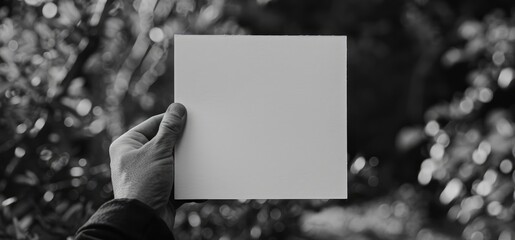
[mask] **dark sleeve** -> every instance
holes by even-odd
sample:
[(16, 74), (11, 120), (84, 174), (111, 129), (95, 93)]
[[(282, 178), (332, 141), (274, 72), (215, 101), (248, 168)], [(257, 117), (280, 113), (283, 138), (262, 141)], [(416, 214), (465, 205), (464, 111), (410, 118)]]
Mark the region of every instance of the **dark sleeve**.
[(137, 200), (131, 199), (115, 199), (103, 204), (94, 214), (78, 231), (75, 237), (76, 240), (108, 240), (129, 239), (133, 240), (154, 239), (174, 239), (172, 233), (169, 229), (164, 221), (155, 213), (153, 209)]

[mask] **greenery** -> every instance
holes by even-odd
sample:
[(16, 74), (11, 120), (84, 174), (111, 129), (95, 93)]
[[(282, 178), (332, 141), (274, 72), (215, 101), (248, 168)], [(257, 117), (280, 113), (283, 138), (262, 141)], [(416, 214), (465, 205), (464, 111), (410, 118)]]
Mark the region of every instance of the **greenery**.
[(348, 35), (349, 103), (349, 200), (260, 200), (214, 201), (198, 204), (186, 204), (177, 211), (175, 234), (177, 239), (487, 239), (515, 240), (514, 220), (515, 212), (514, 134), (515, 18), (515, 4), (508, 0), (485, 1), (405, 0), (382, 1), (378, 0), (106, 0), (89, 1), (68, 0), (9, 0), (0, 2), (0, 170), (0, 239), (68, 239), (104, 201), (112, 198), (107, 150), (111, 141), (132, 126), (150, 116), (164, 111), (173, 98), (173, 34), (259, 34)]

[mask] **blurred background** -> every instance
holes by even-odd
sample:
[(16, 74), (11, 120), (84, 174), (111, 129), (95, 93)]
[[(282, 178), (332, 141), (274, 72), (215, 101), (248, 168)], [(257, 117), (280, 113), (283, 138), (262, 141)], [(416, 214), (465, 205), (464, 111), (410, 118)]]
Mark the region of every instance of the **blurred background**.
[(283, 239), (292, 240), (315, 239), (428, 239), (515, 240), (515, 175), (514, 171), (515, 139), (515, 75), (515, 3), (510, 0), (195, 0), (2, 0), (0, 4), (0, 239), (71, 239), (75, 231), (104, 202), (112, 197), (109, 172), (108, 148), (112, 140), (132, 126), (153, 115), (164, 111), (173, 100), (173, 34), (348, 35), (349, 200), (259, 200), (213, 201), (181, 207), (177, 212), (175, 234), (177, 239)]

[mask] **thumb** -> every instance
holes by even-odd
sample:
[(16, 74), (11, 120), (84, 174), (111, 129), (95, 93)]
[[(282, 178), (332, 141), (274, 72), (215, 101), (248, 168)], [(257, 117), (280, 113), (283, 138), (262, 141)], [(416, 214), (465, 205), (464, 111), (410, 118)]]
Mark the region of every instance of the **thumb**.
[(186, 108), (182, 104), (178, 103), (172, 103), (168, 108), (164, 115), (160, 124), (158, 132), (156, 136), (158, 142), (162, 142), (169, 146), (173, 147), (180, 136), (183, 130), (185, 124), (186, 112)]

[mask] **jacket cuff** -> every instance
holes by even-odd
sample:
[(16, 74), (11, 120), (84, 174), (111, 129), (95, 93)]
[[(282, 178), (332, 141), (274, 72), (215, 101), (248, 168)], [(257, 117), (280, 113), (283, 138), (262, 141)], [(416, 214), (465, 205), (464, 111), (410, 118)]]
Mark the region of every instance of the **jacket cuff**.
[(158, 237), (161, 238), (166, 235), (166, 239), (174, 239), (172, 233), (165, 222), (159, 217), (151, 207), (135, 199), (114, 199), (103, 204), (87, 222), (79, 230), (79, 232), (86, 231), (90, 228), (110, 228), (111, 231), (115, 231), (129, 239), (154, 239)]

